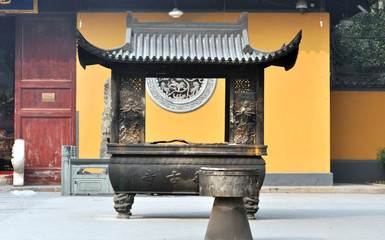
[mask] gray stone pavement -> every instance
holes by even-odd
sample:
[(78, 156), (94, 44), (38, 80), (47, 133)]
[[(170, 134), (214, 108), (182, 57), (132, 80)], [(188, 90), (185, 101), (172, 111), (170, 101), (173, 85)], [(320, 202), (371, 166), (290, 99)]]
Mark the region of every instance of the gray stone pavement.
[[(203, 239), (206, 229), (213, 201), (212, 197), (184, 196), (160, 196), (152, 197), (140, 195), (135, 199), (132, 219), (117, 219), (114, 209), (111, 196), (76, 196), (64, 197), (54, 192), (36, 192), (29, 190), (22, 191), (0, 191), (0, 231), (2, 240), (25, 239), (58, 239), (101, 239), (105, 240), (124, 239), (166, 240)], [(282, 193), (261, 193), (260, 211), (256, 214), (258, 220), (250, 221), (253, 238), (261, 240), (276, 240), (367, 239), (373, 240), (380, 239), (385, 239), (385, 194), (374, 194)]]
[[(267, 186), (263, 185), (261, 192), (264, 193), (353, 193), (376, 194), (385, 194), (385, 184), (373, 184), (369, 183), (367, 184), (335, 184), (332, 186)], [(0, 192), (8, 191), (21, 190), (30, 190), (38, 192), (61, 192), (61, 185), (32, 185), (20, 187), (15, 187), (11, 185), (0, 185)]]

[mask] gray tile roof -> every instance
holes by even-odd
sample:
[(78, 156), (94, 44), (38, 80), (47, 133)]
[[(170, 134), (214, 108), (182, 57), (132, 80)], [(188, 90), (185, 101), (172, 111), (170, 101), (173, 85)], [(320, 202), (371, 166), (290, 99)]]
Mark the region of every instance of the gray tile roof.
[[(299, 44), (301, 39), (301, 32), (288, 44), (275, 51), (263, 51), (250, 46), (248, 34), (248, 20), (247, 13), (243, 13), (234, 23), (213, 23), (191, 22), (138, 22), (137, 18), (133, 16), (131, 12), (128, 12), (127, 19), (126, 42), (124, 45), (113, 49), (101, 49), (91, 44), (78, 32), (78, 38), (79, 56), (81, 63), (84, 67), (91, 64), (100, 63), (101, 59), (108, 62), (117, 62), (128, 63), (132, 62), (161, 63), (203, 63), (226, 64), (256, 64), (269, 63), (274, 64), (275, 61), (294, 51), (298, 51)], [(94, 59), (93, 61), (81, 56), (84, 51), (90, 53), (99, 60)]]

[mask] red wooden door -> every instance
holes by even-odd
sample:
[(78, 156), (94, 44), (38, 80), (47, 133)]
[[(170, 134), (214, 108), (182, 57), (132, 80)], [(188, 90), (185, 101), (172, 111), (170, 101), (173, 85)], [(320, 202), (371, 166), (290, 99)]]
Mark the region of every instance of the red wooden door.
[(25, 139), (26, 162), (25, 167), (25, 184), (60, 184), (61, 156), (61, 145), (76, 145), (76, 59), (75, 14), (62, 14), (50, 15), (40, 14), (33, 16), (22, 16), (17, 19), (16, 24), (15, 87), (15, 139)]

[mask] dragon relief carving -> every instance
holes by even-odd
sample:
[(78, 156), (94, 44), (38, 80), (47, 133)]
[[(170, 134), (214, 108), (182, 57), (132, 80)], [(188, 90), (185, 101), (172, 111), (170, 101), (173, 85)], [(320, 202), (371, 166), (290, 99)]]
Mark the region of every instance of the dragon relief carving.
[(126, 144), (129, 143), (138, 143), (142, 141), (142, 134), (144, 126), (144, 98), (138, 94), (130, 90), (120, 90), (120, 102), (119, 125), (119, 137), (120, 143)]
[(159, 106), (171, 112), (187, 112), (192, 111), (204, 105), (209, 100), (215, 89), (216, 83), (216, 79), (212, 78), (146, 78), (146, 90), (153, 101)]
[(188, 99), (193, 97), (198, 94), (198, 93), (202, 88), (203, 83), (204, 85), (204, 79), (202, 78), (158, 78), (158, 85), (164, 94), (169, 98), (179, 100)]
[(256, 130), (256, 102), (253, 94), (242, 94), (242, 98), (236, 99), (234, 109), (234, 143), (239, 144), (254, 144), (255, 140)]

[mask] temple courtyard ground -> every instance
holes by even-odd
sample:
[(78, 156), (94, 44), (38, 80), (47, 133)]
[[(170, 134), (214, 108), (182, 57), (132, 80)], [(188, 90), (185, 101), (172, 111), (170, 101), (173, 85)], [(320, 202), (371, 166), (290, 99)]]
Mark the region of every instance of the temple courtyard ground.
[[(61, 196), (59, 192), (38, 192), (30, 190), (12, 190), (10, 191), (0, 191), (0, 239), (5, 240), (21, 239), (25, 240), (32, 239), (40, 240), (45, 239), (65, 240), (96, 239), (110, 240), (119, 239), (167, 240), (204, 239), (213, 200), (211, 197), (187, 196), (159, 196), (151, 197), (143, 195), (137, 196), (132, 210), (133, 214), (132, 219), (117, 219), (113, 206), (112, 196)], [(297, 193), (276, 193), (262, 192), (261, 197), (260, 209), (256, 216), (257, 220), (250, 221), (253, 238), (260, 240), (280, 240), (367, 239), (385, 239), (385, 194)]]

